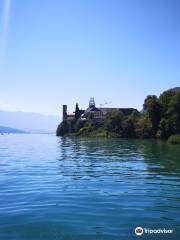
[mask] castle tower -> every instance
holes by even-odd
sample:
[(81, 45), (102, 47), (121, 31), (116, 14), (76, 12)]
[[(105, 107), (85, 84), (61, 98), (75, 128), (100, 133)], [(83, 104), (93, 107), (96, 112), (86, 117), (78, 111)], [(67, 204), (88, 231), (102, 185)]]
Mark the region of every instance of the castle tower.
[(95, 107), (95, 102), (94, 97), (91, 97), (89, 101), (89, 107)]
[(67, 118), (67, 105), (63, 105), (63, 120), (64, 122)]

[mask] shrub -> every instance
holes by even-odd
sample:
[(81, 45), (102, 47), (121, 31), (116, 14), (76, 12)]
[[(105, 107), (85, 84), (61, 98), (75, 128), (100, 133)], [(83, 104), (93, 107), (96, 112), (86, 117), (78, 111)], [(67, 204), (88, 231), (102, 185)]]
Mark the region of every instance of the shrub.
[(168, 140), (169, 143), (176, 144), (180, 144), (180, 134), (173, 134), (175, 135), (171, 135)]

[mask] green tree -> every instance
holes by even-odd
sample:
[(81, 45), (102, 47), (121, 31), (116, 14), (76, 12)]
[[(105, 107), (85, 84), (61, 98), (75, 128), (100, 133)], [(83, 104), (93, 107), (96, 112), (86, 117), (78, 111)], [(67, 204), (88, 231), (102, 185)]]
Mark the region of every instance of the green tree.
[(122, 125), (123, 129), (123, 136), (126, 137), (135, 137), (136, 135), (135, 129), (135, 125), (133, 121), (132, 120), (128, 118), (129, 119), (124, 120)]
[(140, 115), (137, 111), (133, 111), (130, 115), (126, 117), (123, 121), (122, 128), (123, 126), (123, 136), (126, 137), (136, 137), (136, 131), (137, 125)]
[(162, 139), (166, 139), (172, 134), (172, 130), (171, 125), (172, 125), (170, 119), (166, 118), (162, 118), (159, 124), (159, 128), (157, 132), (156, 137)]
[(154, 94), (153, 96), (149, 96), (145, 99), (144, 106), (145, 113), (147, 114), (152, 125), (152, 126), (153, 133), (151, 134), (155, 135), (158, 129), (158, 126), (160, 121), (163, 114), (162, 106), (159, 102), (156, 96)]
[(168, 106), (168, 117), (171, 121), (172, 123), (173, 134), (180, 133), (180, 94), (179, 92), (175, 94), (171, 99)]
[(122, 112), (118, 110), (112, 110), (108, 115), (106, 120), (105, 123), (105, 127), (107, 131), (112, 132), (119, 134), (121, 134), (122, 130), (122, 125), (123, 117), (124, 117)]
[(145, 114), (141, 116), (138, 121), (136, 129), (136, 134), (138, 137), (149, 138), (153, 137), (153, 131), (152, 124), (150, 120), (150, 119), (147, 114)]
[(175, 94), (175, 92), (169, 90), (164, 92), (160, 95), (159, 99), (159, 103), (161, 104), (163, 111), (164, 115), (168, 114), (167, 113), (169, 104), (172, 98)]

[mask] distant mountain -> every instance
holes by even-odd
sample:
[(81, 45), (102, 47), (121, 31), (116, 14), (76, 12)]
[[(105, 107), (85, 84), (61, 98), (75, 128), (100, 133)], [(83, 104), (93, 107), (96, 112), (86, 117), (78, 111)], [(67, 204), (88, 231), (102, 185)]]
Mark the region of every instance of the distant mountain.
[(20, 129), (23, 131), (26, 131), (36, 133), (51, 133), (56, 131), (56, 128), (58, 124), (60, 121), (60, 117), (58, 116), (50, 115), (46, 115), (34, 113), (26, 112), (11, 112), (0, 110), (0, 126), (10, 126), (8, 127)]
[(5, 133), (28, 133), (26, 131), (18, 130), (20, 129), (13, 128), (2, 126), (0, 126), (0, 134)]
[(174, 87), (176, 88), (169, 89), (169, 91), (176, 92), (180, 92), (180, 87)]

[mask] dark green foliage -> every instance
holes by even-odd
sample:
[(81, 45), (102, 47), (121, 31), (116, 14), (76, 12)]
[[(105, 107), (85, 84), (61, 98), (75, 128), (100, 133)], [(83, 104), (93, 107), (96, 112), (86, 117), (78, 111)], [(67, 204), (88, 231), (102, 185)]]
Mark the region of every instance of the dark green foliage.
[(172, 125), (170, 120), (165, 118), (162, 118), (159, 124), (159, 128), (156, 134), (156, 137), (162, 139), (166, 139), (171, 135), (172, 131), (171, 125)]
[(140, 115), (137, 111), (132, 112), (129, 116), (128, 116), (124, 118), (122, 126), (123, 130), (123, 137), (137, 137), (137, 135), (138, 135), (136, 130), (137, 128), (138, 122)]
[(172, 130), (174, 134), (179, 133), (180, 133), (180, 94), (179, 92), (175, 94), (171, 99), (168, 106), (168, 115), (169, 119), (171, 119), (172, 126)]
[(140, 118), (137, 130), (140, 136), (147, 137), (156, 137), (162, 139), (167, 139), (173, 134), (180, 133), (180, 93), (177, 91), (173, 91), (169, 90), (161, 94), (159, 98), (153, 95), (146, 98), (143, 106), (144, 108), (144, 112), (143, 114), (144, 116)]
[(153, 134), (153, 129), (152, 124), (150, 120), (150, 119), (147, 114), (146, 115), (142, 115), (139, 119), (138, 124), (137, 122), (136, 135), (139, 137), (147, 138), (151, 138)]
[(162, 106), (159, 102), (156, 96), (154, 95), (152, 96), (148, 96), (145, 100), (144, 105), (144, 109), (146, 112), (152, 126), (152, 136), (155, 136), (156, 132), (157, 132), (159, 123), (163, 114), (163, 110)]
[(149, 101), (156, 101), (157, 100), (157, 96), (155, 95), (148, 95), (144, 101), (143, 107), (144, 111), (148, 110)]
[(170, 136), (168, 140), (169, 143), (176, 144), (180, 144), (180, 134), (176, 134), (171, 136)]
[(89, 120), (85, 122), (84, 121), (82, 128), (81, 128), (77, 131), (77, 135), (87, 136), (91, 136), (92, 134), (96, 129), (96, 127), (94, 123)]
[(159, 102), (161, 105), (163, 109), (163, 112), (166, 116), (168, 108), (170, 102), (172, 98), (176, 93), (172, 91), (166, 91), (162, 93), (159, 98)]
[(123, 127), (123, 134), (122, 132), (123, 137), (135, 137), (136, 135), (135, 129), (135, 125), (133, 121), (132, 120), (128, 118), (129, 119), (127, 119), (124, 121), (123, 122), (122, 129)]
[(123, 117), (124, 117), (122, 112), (118, 110), (114, 110), (112, 111), (108, 114), (108, 115), (104, 125), (105, 129), (109, 132), (113, 132), (117, 134), (121, 134), (122, 132), (122, 125)]

